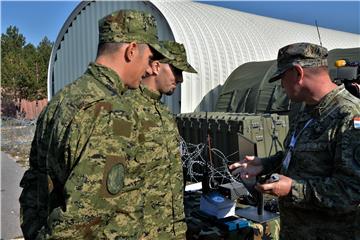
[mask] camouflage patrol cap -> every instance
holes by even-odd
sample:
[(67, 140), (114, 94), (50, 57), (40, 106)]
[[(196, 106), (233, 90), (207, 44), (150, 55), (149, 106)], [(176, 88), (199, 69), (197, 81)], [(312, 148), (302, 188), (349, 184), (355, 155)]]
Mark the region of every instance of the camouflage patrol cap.
[(274, 75), (270, 78), (269, 83), (280, 79), (282, 74), (288, 69), (296, 65), (297, 64), (303, 67), (314, 67), (327, 66), (327, 59), (328, 53), (327, 49), (321, 46), (315, 44), (309, 43), (295, 43), (286, 46), (278, 50), (277, 65), (277, 70)]
[(121, 10), (112, 13), (99, 20), (99, 43), (127, 43), (135, 41), (140, 44), (147, 44), (166, 58), (173, 59), (174, 57), (163, 47), (159, 43), (157, 32), (157, 27), (155, 19), (150, 13), (140, 11), (130, 10)]
[(163, 59), (159, 61), (162, 63), (167, 63), (182, 71), (184, 71), (192, 73), (197, 73), (197, 72), (187, 61), (186, 51), (184, 45), (173, 41), (160, 41), (161, 45), (171, 53), (174, 57), (174, 59)]

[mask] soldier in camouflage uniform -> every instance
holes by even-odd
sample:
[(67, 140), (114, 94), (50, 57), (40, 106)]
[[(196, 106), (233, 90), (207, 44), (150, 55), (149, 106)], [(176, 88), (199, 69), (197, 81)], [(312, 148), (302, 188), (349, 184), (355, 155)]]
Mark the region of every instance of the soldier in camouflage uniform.
[(22, 218), (21, 226), (26, 239), (138, 239), (145, 236), (144, 228), (153, 220), (144, 209), (146, 194), (144, 181), (146, 177), (143, 167), (145, 163), (136, 158), (139, 147), (138, 141), (140, 128), (137, 114), (131, 107), (131, 102), (125, 94), (128, 88), (137, 88), (144, 73), (152, 74), (152, 70), (149, 64), (155, 54), (164, 57), (172, 58), (170, 54), (159, 45), (155, 19), (148, 13), (136, 11), (117, 11), (99, 21), (99, 42), (98, 53), (95, 63), (91, 62), (85, 74), (55, 95), (39, 117), (30, 155), (30, 169), (25, 172), (20, 184), (23, 189), (20, 199)]
[(174, 91), (177, 84), (182, 82), (182, 78), (181, 71), (196, 72), (187, 62), (185, 49), (183, 45), (172, 41), (165, 41), (161, 43), (175, 58), (171, 60), (167, 59), (152, 62), (152, 73), (143, 79), (139, 90), (126, 92), (132, 100), (132, 104), (137, 112), (142, 126), (141, 133), (139, 139), (142, 146), (137, 157), (138, 161), (147, 163), (142, 167), (146, 173), (144, 181), (144, 187), (147, 192), (144, 204), (145, 215), (152, 219), (152, 221), (146, 221), (145, 229), (147, 233), (146, 239), (185, 239), (186, 225), (184, 219), (183, 194), (184, 184), (182, 172), (182, 164), (179, 152), (179, 135), (176, 124), (172, 115), (167, 106), (160, 102), (162, 94), (171, 95)]
[(279, 152), (273, 156), (261, 159), (253, 156), (248, 156), (243, 160), (230, 166), (231, 170), (237, 168), (243, 177), (247, 177), (274, 172), (281, 172), (280, 181), (273, 183), (266, 183), (262, 185), (257, 185), (258, 190), (278, 196), (279, 200), (281, 220), (280, 233), (281, 239), (318, 240), (360, 239), (360, 100), (353, 96), (342, 86), (337, 87), (330, 79), (327, 67), (327, 50), (320, 46), (308, 43), (297, 43), (281, 48), (278, 55), (278, 70), (270, 82), (281, 78), (282, 85), (292, 101), (303, 101), (306, 105), (295, 122), (291, 126), (285, 142), (286, 152)]

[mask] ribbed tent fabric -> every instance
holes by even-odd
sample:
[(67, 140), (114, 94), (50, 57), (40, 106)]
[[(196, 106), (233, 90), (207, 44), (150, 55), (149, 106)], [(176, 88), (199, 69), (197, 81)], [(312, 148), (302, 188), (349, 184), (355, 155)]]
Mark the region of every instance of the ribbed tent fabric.
[[(281, 81), (277, 81), (270, 83), (268, 81), (270, 77), (276, 70), (277, 63), (275, 59), (270, 61), (245, 63), (233, 71), (222, 87), (220, 95), (216, 104), (215, 111), (220, 112), (233, 112), (256, 113), (271, 113), (288, 114), (293, 117), (296, 111), (300, 108), (299, 104), (291, 103), (281, 86)], [(328, 60), (329, 73), (336, 71), (335, 61), (341, 59), (346, 59), (351, 62), (356, 61), (360, 61), (360, 48), (351, 48), (349, 49), (334, 49), (329, 51)], [(332, 74), (329, 75), (333, 78)]]

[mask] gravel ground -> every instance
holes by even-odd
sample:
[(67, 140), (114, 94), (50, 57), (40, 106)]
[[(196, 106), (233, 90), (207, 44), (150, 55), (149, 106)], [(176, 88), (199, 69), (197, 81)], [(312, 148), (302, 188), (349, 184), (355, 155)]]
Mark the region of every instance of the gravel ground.
[(4, 120), (4, 118), (1, 123), (1, 151), (5, 152), (15, 159), (18, 164), (26, 169), (28, 168), (29, 164), (28, 162), (31, 145), (35, 130), (35, 122), (25, 121), (24, 120), (8, 119)]

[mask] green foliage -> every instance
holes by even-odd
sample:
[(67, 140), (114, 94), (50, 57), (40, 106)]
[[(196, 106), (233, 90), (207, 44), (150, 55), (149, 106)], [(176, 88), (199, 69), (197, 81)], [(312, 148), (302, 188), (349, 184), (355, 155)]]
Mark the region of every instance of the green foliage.
[(26, 39), (19, 31), (19, 29), (15, 26), (9, 26), (6, 31), (6, 33), (1, 35), (1, 84), (3, 92), (2, 95), (6, 95), (15, 100), (27, 99), (31, 101), (37, 99), (41, 99), (46, 97), (47, 89), (47, 69), (53, 43), (45, 36), (36, 48), (33, 44), (26, 44)]
[(19, 29), (15, 26), (9, 26), (6, 31), (6, 34), (2, 34), (1, 39), (2, 57), (4, 53), (5, 54), (7, 54), (9, 52), (19, 52), (24, 47), (25, 43), (25, 37), (21, 34), (19, 33)]

